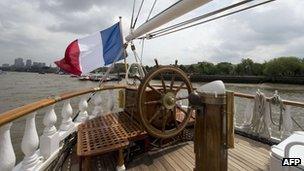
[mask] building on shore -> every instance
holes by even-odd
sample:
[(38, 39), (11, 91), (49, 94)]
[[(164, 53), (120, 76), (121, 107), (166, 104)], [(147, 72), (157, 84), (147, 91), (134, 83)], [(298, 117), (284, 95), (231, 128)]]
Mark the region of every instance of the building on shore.
[(46, 66), (46, 64), (41, 62), (33, 62), (33, 66), (32, 64), (33, 67), (41, 68)]
[(26, 61), (25, 67), (30, 68), (32, 65), (32, 60), (28, 59)]
[(16, 58), (14, 62), (14, 67), (19, 68), (21, 68), (25, 66), (23, 60), (23, 58)]
[(2, 68), (7, 68), (11, 66), (8, 64), (2, 64)]

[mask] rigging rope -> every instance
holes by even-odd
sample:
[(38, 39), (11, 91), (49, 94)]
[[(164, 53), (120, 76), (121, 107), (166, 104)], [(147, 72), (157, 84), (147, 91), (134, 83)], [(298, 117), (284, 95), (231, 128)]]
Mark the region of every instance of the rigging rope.
[(157, 1), (158, 0), (154, 0), (154, 2), (151, 8), (148, 16), (146, 20), (146, 23), (148, 21), (151, 15)]
[(142, 0), (141, 4), (138, 11), (137, 15), (133, 24), (132, 27), (134, 29), (136, 25), (139, 15), (142, 9), (142, 7), (144, 3), (145, 0)]
[(131, 19), (130, 28), (131, 30), (132, 28), (134, 17), (135, 8), (136, 0), (134, 0), (133, 3), (132, 15)]
[[(212, 18), (198, 23), (193, 24), (188, 26), (182, 27), (184, 25), (178, 26), (183, 28), (176, 29), (178, 27), (170, 29), (160, 33), (153, 34), (149, 34), (146, 36), (138, 38), (139, 39), (146, 38), (147, 36), (150, 40), (151, 39), (163, 36), (179, 31), (189, 28), (206, 23), (222, 18), (229, 16), (233, 14), (234, 14), (247, 10), (263, 5), (277, 0), (268, 0), (245, 8), (238, 10), (225, 14), (221, 15), (217, 17)], [(214, 13), (213, 15), (207, 16), (209, 17), (215, 15)], [(203, 19), (202, 17), (201, 19)], [(176, 30), (174, 30), (175, 28)], [(171, 31), (172, 30), (174, 31)]]
[(229, 6), (213, 11), (197, 17), (187, 20), (177, 24), (175, 24), (171, 26), (158, 30), (155, 31), (150, 33), (151, 34), (157, 34), (177, 28), (187, 24), (189, 24), (200, 20), (217, 14), (234, 8), (245, 4), (251, 2), (255, 0), (245, 0), (240, 2), (239, 2)]
[[(279, 130), (281, 130), (281, 126), (283, 121), (282, 122), (283, 109), (285, 112), (285, 104), (284, 106), (283, 101), (276, 91), (273, 97), (270, 98), (270, 102), (269, 104), (271, 120), (272, 124), (279, 127)], [(279, 123), (275, 123), (277, 122), (273, 121), (272, 110), (271, 104), (278, 106), (279, 106), (280, 110), (280, 114)]]
[(144, 47), (145, 39), (142, 39), (142, 45), (141, 50), (140, 63), (142, 64), (143, 57)]

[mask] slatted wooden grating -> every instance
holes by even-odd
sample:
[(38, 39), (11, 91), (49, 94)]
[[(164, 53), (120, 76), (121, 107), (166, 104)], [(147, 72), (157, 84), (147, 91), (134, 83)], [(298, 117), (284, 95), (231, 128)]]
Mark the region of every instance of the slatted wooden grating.
[(91, 156), (98, 155), (124, 148), (128, 145), (130, 140), (135, 140), (139, 139), (144, 138), (147, 134), (141, 126), (133, 120), (124, 112), (110, 114), (95, 118), (84, 123), (80, 125), (78, 129), (78, 133), (77, 154), (80, 156)]

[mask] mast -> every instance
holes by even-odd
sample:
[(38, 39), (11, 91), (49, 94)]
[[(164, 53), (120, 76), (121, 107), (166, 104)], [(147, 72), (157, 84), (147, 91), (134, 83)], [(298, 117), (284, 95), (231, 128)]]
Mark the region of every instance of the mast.
[(213, 0), (180, 0), (154, 17), (134, 30), (125, 38), (127, 42), (128, 42), (136, 38), (153, 30), (154, 29), (159, 27), (183, 15), (207, 3)]

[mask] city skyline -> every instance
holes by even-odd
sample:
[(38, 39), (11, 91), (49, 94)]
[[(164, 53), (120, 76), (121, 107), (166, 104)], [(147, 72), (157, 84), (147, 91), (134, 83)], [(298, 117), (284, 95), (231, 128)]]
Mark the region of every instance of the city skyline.
[[(45, 62), (37, 61), (33, 61), (33, 60), (28, 58), (24, 58), (18, 57), (19, 58), (14, 58), (14, 59), (13, 63), (2, 63), (0, 66), (5, 67), (21, 67), (19, 68), (26, 67), (30, 67), (35, 66), (39, 67), (50, 66)], [(52, 65), (51, 63), (50, 65)]]

